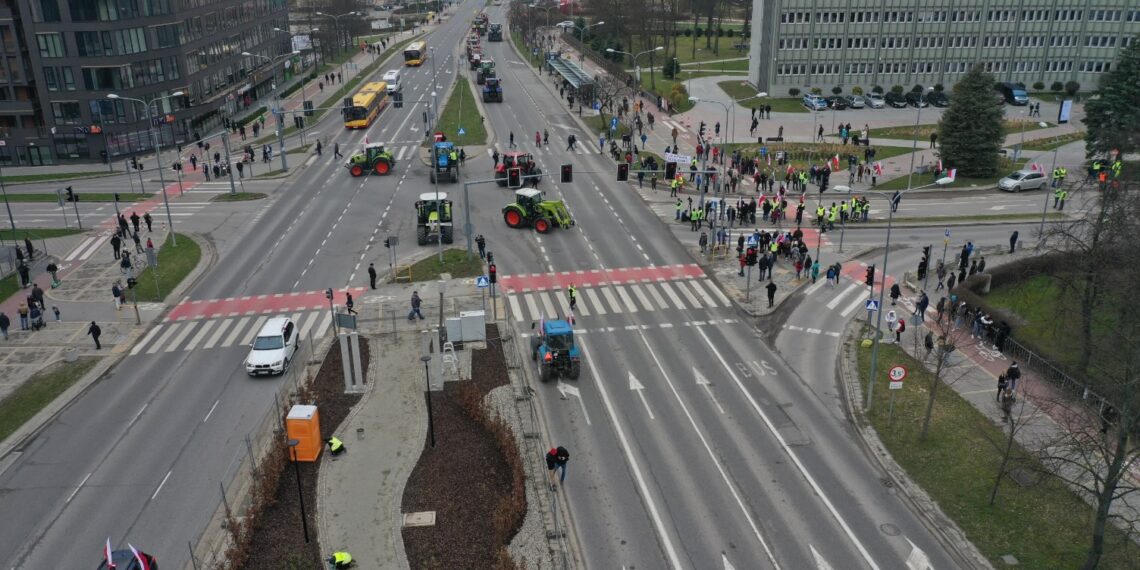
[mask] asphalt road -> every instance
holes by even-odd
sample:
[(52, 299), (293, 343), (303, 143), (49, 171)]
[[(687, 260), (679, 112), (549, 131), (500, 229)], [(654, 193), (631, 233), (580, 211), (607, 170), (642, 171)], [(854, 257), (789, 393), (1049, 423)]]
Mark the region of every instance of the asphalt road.
[[(0, 511), (7, 520), (20, 522), (0, 527), (0, 558), (11, 568), (81, 568), (93, 565), (107, 536), (115, 544), (131, 543), (156, 555), (164, 567), (179, 568), (188, 561), (187, 542), (195, 542), (220, 500), (218, 485), (230, 481), (246, 448), (244, 440), (272, 405), (280, 379), (249, 379), (242, 368), (246, 349), (240, 345), (223, 349), (129, 355), (28, 442), (0, 477), (4, 499)], [(347, 153), (366, 138), (417, 145), (423, 135), (416, 104), (401, 110), (387, 109), (369, 130), (348, 132), (332, 120), (320, 129), (327, 138), (324, 157), (310, 159), (292, 154), (289, 159), (315, 161), (276, 192), (255, 213), (244, 205), (244, 236), (231, 236), (217, 263), (188, 294), (192, 300), (344, 287), (366, 254), (385, 260), (386, 254), (370, 251), (378, 232), (406, 227), (414, 198), (426, 178), (426, 167), (408, 158), (398, 164), (395, 176), (352, 179), (331, 154), (333, 140)], [(461, 39), (477, 3), (468, 2), (429, 36), (442, 70)], [(404, 69), (405, 101), (421, 101), (432, 91), (431, 65)], [(445, 89), (455, 74), (440, 73), (437, 85)], [(377, 74), (403, 65), (399, 54)], [(418, 169), (424, 172), (405, 184), (404, 173)]]

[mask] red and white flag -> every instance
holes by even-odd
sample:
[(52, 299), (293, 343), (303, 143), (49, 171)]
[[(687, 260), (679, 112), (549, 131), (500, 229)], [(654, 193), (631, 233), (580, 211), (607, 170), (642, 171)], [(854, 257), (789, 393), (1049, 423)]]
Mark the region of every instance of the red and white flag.
[(105, 544), (104, 551), (104, 555), (108, 569), (115, 569), (116, 567), (113, 561), (112, 549), (110, 541), (108, 536)]
[(150, 567), (144, 555), (129, 543), (127, 544), (134, 555), (139, 564), (141, 570), (150, 570)]
[(937, 163), (936, 170), (940, 172), (944, 170), (943, 163), (941, 159), (939, 159)]
[(772, 157), (771, 153), (768, 153), (767, 156), (767, 165), (770, 166), (772, 165)]
[(883, 172), (883, 167), (882, 169), (881, 161), (877, 161), (873, 166), (876, 176), (882, 176)]
[(839, 170), (840, 166), (840, 158), (838, 154), (836, 154), (832, 159), (832, 170), (835, 171)]
[(1039, 165), (1035, 162), (1030, 165), (1032, 171), (1039, 171), (1040, 169)]
[(950, 180), (952, 182), (955, 180), (956, 176), (956, 168), (952, 169), (950, 169), (947, 176)]

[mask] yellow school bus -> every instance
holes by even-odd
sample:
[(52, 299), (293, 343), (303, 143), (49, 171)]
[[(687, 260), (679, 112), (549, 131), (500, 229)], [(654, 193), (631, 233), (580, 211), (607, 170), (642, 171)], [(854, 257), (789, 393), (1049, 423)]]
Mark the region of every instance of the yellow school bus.
[(404, 51), (405, 66), (420, 66), (426, 60), (428, 53), (426, 42), (422, 41), (417, 41), (409, 44)]
[(387, 82), (367, 82), (350, 98), (344, 99), (344, 113), (345, 127), (351, 129), (367, 128), (388, 103)]

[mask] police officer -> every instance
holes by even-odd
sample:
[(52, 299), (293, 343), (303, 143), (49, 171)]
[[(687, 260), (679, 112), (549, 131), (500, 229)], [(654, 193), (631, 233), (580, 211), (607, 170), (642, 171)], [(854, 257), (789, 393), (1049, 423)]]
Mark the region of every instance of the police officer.
[(343, 569), (348, 568), (352, 565), (353, 561), (351, 554), (345, 551), (337, 551), (326, 560), (337, 569)]
[(344, 453), (347, 449), (341, 440), (335, 436), (333, 436), (326, 440), (329, 446), (330, 453), (334, 456)]

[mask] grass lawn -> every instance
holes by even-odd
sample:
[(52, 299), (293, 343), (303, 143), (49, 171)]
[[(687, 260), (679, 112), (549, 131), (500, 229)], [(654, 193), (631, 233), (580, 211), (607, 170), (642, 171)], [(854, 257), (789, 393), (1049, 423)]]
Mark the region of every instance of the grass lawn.
[[(3, 302), (20, 291), (17, 274), (14, 273), (0, 280), (0, 302)], [(16, 315), (9, 315), (9, 319), (16, 319), (16, 324), (18, 324), (18, 320)]]
[(1044, 151), (1050, 151), (1070, 143), (1083, 140), (1087, 134), (1083, 130), (1071, 133), (1064, 134), (1057, 136), (1038, 139), (1026, 142), (1022, 147), (1023, 150)]
[[(1063, 284), (1049, 276), (1042, 275), (1016, 283), (994, 288), (984, 297), (988, 303), (1011, 310), (1025, 321), (1016, 329), (1017, 337), (1030, 343), (1047, 354), (1061, 362), (1073, 363), (1079, 361), (1081, 344), (1079, 328), (1072, 326), (1076, 322), (1059, 316), (1066, 313), (1075, 314), (1079, 312), (1079, 304), (1074, 293), (1063, 293)], [(1112, 323), (1111, 309), (1105, 309), (1097, 320), (1103, 323)], [(1109, 325), (1093, 331), (1107, 337), (1112, 327)], [(1112, 339), (1105, 339), (1110, 344)]]
[[(13, 202), (43, 202), (58, 203), (58, 195), (54, 193), (13, 193), (8, 195), (8, 201)], [(114, 201), (114, 193), (87, 192), (76, 192), (79, 196), (81, 202), (110, 202)], [(119, 193), (119, 202), (131, 202), (142, 201), (151, 198), (153, 195), (149, 193), (139, 193), (126, 191)]]
[[(747, 47), (743, 52), (732, 48), (733, 44), (750, 41), (735, 35), (731, 38), (724, 36), (720, 38), (719, 50), (705, 47), (707, 39), (703, 36), (699, 38), (689, 37), (682, 35), (676, 38), (677, 54), (671, 54), (673, 48), (672, 41), (661, 54), (675, 55), (682, 65), (725, 59), (735, 59), (747, 56), (748, 51)], [(654, 62), (659, 66), (664, 61), (662, 57), (657, 57)], [(717, 38), (713, 37), (712, 42), (713, 47), (717, 46)], [(647, 62), (649, 57), (644, 55), (641, 61)], [(697, 47), (694, 58), (693, 53), (694, 42)], [(634, 45), (638, 45), (638, 39), (634, 38)], [(636, 52), (641, 50), (626, 50)]]
[[(808, 113), (809, 112), (801, 103), (799, 99), (766, 97), (762, 98), (756, 97), (738, 103), (746, 108), (754, 108), (764, 105), (771, 105), (774, 112)], [(742, 79), (723, 81), (716, 84), (728, 95), (735, 100), (752, 97), (757, 94), (756, 89)]]
[[(1015, 162), (1004, 158), (999, 160), (999, 174), (991, 178), (975, 178), (960, 176), (956, 177), (955, 181), (941, 188), (964, 188), (981, 187), (985, 188), (996, 187), (998, 180), (1007, 173), (1020, 168), (1028, 161), (1024, 157)], [(876, 188), (880, 190), (901, 190), (907, 188), (908, 177), (904, 175), (894, 179), (879, 183)], [(933, 173), (921, 174), (916, 173), (913, 177), (912, 185), (915, 187), (933, 183), (935, 181)], [(901, 148), (899, 147), (885, 147), (889, 148)]]
[(262, 173), (255, 176), (252, 178), (267, 178), (277, 176), (285, 173), (288, 171), (280, 169), (274, 170)]
[[(478, 87), (466, 75), (459, 80), (444, 106), (438, 124), (438, 129), (444, 133), (449, 141), (453, 142), (458, 146), (486, 144), (487, 138), (487, 133), (478, 109), (472, 89)], [(465, 130), (465, 134), (459, 136), (458, 132), (459, 126)]]
[(479, 276), (485, 274), (482, 262), (477, 253), (473, 252), (471, 259), (468, 259), (466, 250), (451, 248), (443, 250), (443, 263), (441, 264), (436, 250), (438, 246), (433, 244), (430, 256), (412, 265), (410, 269), (411, 278), (412, 282), (437, 281), (442, 273), (448, 273), (453, 278), (466, 278)]
[(80, 358), (72, 363), (60, 362), (40, 371), (2, 400), (0, 400), (0, 440), (7, 438), (26, 422), (86, 374), (100, 359), (92, 357)]
[(22, 240), (27, 237), (34, 239), (43, 239), (73, 235), (86, 232), (84, 230), (69, 228), (30, 228), (26, 229), (19, 229), (14, 232), (10, 229), (0, 230), (0, 240), (7, 240), (9, 241)]
[(157, 269), (149, 267), (144, 270), (137, 276), (138, 284), (135, 290), (139, 301), (154, 302), (161, 302), (197, 265), (201, 256), (200, 246), (193, 240), (184, 234), (176, 234), (178, 239), (176, 247), (171, 244), (170, 239), (159, 247)]
[(726, 60), (696, 64), (682, 64), (682, 71), (720, 72), (725, 71), (747, 72), (749, 60), (746, 58), (734, 60)]
[[(853, 152), (861, 162), (863, 148), (833, 143), (769, 143), (764, 145), (769, 153), (784, 151), (789, 153), (789, 164), (797, 169), (808, 168), (813, 164), (820, 164), (825, 160), (829, 160), (837, 154), (841, 156), (841, 168), (846, 168), (846, 156)], [(909, 154), (911, 148), (903, 147), (876, 146), (876, 160), (884, 160), (892, 157)], [(745, 156), (755, 156), (759, 154), (760, 145), (753, 143), (736, 143), (724, 146), (725, 152), (730, 153), (739, 148)], [(778, 168), (773, 160), (773, 169)]]
[[(879, 138), (895, 139), (911, 141), (916, 139), (914, 125), (874, 128), (869, 131), (872, 140)], [(1035, 121), (1004, 120), (1004, 127), (1007, 135), (1020, 134), (1023, 121), (1025, 125), (1025, 132), (1028, 133), (1032, 131), (1055, 126), (1055, 124), (1046, 123), (1047, 127), (1042, 127)], [(928, 141), (931, 133), (937, 129), (937, 124), (919, 124), (917, 140)], [(852, 128), (860, 128), (853, 124)]]
[[(511, 40), (520, 54), (529, 54), (531, 53), (530, 49), (526, 47), (523, 35), (518, 31), (512, 31), (511, 36)], [(524, 58), (529, 64), (537, 68), (541, 65), (541, 58), (542, 54), (540, 52), (539, 57), (528, 56)]]
[(267, 194), (256, 192), (238, 192), (234, 194), (225, 193), (217, 195), (210, 200), (213, 202), (233, 202), (257, 200), (266, 198)]
[(12, 175), (0, 177), (7, 184), (41, 182), (93, 177), (101, 177), (113, 175), (114, 174), (106, 170), (98, 171), (72, 172), (34, 174), (26, 175)]
[[(1036, 485), (1022, 487), (1007, 477), (1003, 479), (994, 507), (988, 501), (1001, 461), (997, 446), (1005, 443), (1004, 430), (990, 421), (953, 390), (944, 386), (939, 390), (927, 440), (918, 440), (933, 376), (895, 345), (880, 345), (878, 373), (882, 374), (877, 382), (873, 406), (868, 418), (891, 455), (963, 530), (968, 538), (997, 568), (1005, 566), (999, 557), (1011, 553), (1023, 568), (1080, 568), (1090, 539), (1093, 509), (1055, 479), (1046, 478)], [(1135, 556), (1134, 549), (1122, 548), (1123, 534), (1110, 525), (1102, 568), (1130, 568), (1129, 555)], [(887, 390), (885, 370), (896, 363), (907, 367), (909, 374), (901, 390)], [(858, 348), (858, 363), (865, 397), (872, 348)], [(1038, 468), (1037, 462), (1018, 446), (1013, 455)], [(888, 423), (889, 399), (894, 394), (893, 422)], [(953, 369), (943, 373), (953, 378)]]

